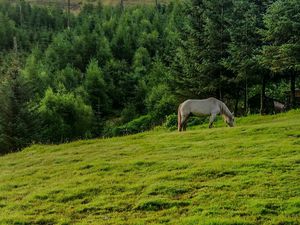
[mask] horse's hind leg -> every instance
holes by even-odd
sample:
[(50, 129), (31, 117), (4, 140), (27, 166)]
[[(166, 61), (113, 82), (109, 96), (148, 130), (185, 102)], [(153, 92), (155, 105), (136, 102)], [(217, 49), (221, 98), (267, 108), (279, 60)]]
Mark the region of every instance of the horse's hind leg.
[(187, 122), (188, 116), (189, 115), (182, 115), (181, 125), (181, 129), (182, 131), (186, 131)]
[(209, 128), (212, 128), (213, 126), (213, 122), (214, 122), (216, 118), (216, 114), (211, 114), (210, 120), (209, 123)]

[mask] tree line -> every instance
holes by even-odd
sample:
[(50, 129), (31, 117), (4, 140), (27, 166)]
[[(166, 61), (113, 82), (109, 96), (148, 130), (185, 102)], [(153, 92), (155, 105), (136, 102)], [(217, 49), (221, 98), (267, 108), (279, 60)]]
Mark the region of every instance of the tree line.
[(13, 4), (7, 0), (1, 0), (0, 6), (0, 153), (15, 151), (33, 143), (60, 143), (78, 139), (127, 134), (143, 131), (164, 122), (166, 116), (175, 113), (180, 102), (187, 98), (202, 98), (213, 96), (225, 101), (238, 114), (247, 114), (254, 111), (249, 99), (259, 95), (259, 112), (266, 113), (266, 95), (285, 102), (287, 90), (291, 93), (290, 109), (296, 107), (295, 89), (299, 87), (300, 51), (300, 2), (296, 0), (197, 0), (173, 1), (168, 4), (158, 4), (154, 6), (137, 6), (127, 7), (86, 4), (78, 14), (69, 14), (58, 7), (41, 7), (29, 4), (22, 0)]

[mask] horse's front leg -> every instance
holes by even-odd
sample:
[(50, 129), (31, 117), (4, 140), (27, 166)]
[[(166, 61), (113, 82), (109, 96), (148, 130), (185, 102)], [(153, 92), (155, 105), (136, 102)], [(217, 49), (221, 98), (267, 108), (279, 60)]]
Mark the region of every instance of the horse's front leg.
[(211, 114), (209, 124), (209, 128), (212, 128), (213, 126), (213, 122), (214, 122), (216, 118), (216, 114)]
[(183, 131), (186, 131), (187, 125), (187, 118), (183, 124)]

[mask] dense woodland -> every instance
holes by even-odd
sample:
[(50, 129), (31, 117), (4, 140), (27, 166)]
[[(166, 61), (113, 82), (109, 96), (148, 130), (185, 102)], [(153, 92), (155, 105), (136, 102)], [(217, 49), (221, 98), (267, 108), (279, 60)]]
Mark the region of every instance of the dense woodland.
[[(197, 0), (175, 1), (165, 4), (126, 7), (106, 6), (99, 4), (84, 5), (78, 14), (69, 14), (59, 6), (44, 7), (31, 5), (21, 0), (13, 4), (8, 0), (1, 0), (0, 6), (0, 153), (19, 150), (33, 143), (60, 143), (78, 139), (121, 135), (143, 131), (163, 123), (169, 115), (175, 114), (179, 103), (186, 98), (202, 98), (213, 96), (223, 100), (235, 114), (262, 113), (268, 112), (266, 99), (271, 98), (285, 103), (287, 108), (297, 107), (294, 90), (300, 87), (299, 75), (300, 67), (300, 0), (294, 0)], [(249, 104), (255, 96), (259, 96), (256, 106)], [(286, 101), (288, 95), (291, 101)]]

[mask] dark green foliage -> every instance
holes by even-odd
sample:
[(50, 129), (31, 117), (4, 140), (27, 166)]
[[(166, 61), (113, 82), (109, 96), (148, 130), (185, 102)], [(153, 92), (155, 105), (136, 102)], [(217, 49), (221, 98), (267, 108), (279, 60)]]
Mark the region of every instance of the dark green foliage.
[(292, 107), (296, 107), (295, 92), (296, 86), (295, 88), (296, 78), (299, 76), (300, 66), (300, 2), (296, 0), (287, 1), (285, 0), (279, 0), (272, 4), (268, 9), (264, 17), (265, 28), (262, 32), (264, 39), (268, 44), (263, 47), (262, 52), (262, 64), (275, 72), (283, 73), (289, 76), (290, 80), (291, 102)]
[[(226, 102), (230, 109), (240, 113), (248, 113), (248, 99), (258, 96), (252, 109), (260, 110), (267, 105), (265, 93), (269, 94), (272, 98), (286, 101), (288, 87), (286, 78), (290, 78), (291, 105), (296, 106), (295, 90), (299, 84), (299, 1), (272, 1), (194, 0), (174, 2), (167, 5), (147, 6), (132, 6), (122, 10), (118, 7), (109, 7), (98, 4), (86, 4), (78, 14), (67, 15), (59, 3), (53, 7), (39, 7), (23, 1), (14, 1), (2, 0), (0, 5), (0, 105), (0, 146), (6, 151), (19, 149), (33, 142), (62, 142), (82, 138), (131, 134), (147, 130), (166, 121), (166, 126), (174, 130), (177, 122), (174, 116), (166, 116), (176, 113), (179, 103), (188, 98), (202, 98), (214, 96)], [(206, 118), (189, 119), (191, 124), (201, 124)]]
[(129, 122), (121, 126), (113, 127), (108, 130), (105, 134), (105, 135), (109, 136), (113, 136), (126, 135), (133, 134), (141, 132), (148, 130), (153, 127), (154, 123), (155, 125), (155, 120), (149, 115), (144, 115)]
[(177, 128), (177, 123), (178, 117), (177, 119), (177, 114), (173, 114), (166, 116), (166, 119), (164, 125), (167, 129), (172, 130), (176, 130)]
[(146, 103), (148, 111), (152, 114), (155, 119), (161, 122), (165, 120), (165, 115), (167, 115), (175, 111), (176, 111), (177, 107), (176, 100), (166, 85), (162, 84), (159, 85), (154, 87), (153, 87), (148, 96), (147, 95)]
[(8, 17), (0, 11), (0, 49), (12, 49), (13, 47), (13, 36), (14, 38), (16, 34), (16, 30), (14, 21), (10, 20), (10, 18)]
[(16, 54), (10, 54), (7, 56), (9, 60), (5, 66), (7, 69), (3, 71), (0, 84), (0, 99), (1, 103), (0, 118), (0, 154), (15, 150), (19, 150), (23, 147), (28, 145), (35, 139), (38, 132), (38, 127), (36, 115), (36, 107), (30, 102), (31, 92), (30, 87), (20, 74), (21, 63), (20, 62), (20, 57)]
[(61, 142), (68, 141), (81, 138), (86, 138), (90, 136), (91, 127), (92, 121), (92, 110), (90, 106), (86, 105), (80, 97), (76, 96), (72, 93), (64, 93), (64, 89), (57, 93), (54, 93), (50, 87), (45, 93), (45, 97), (41, 100), (40, 105), (38, 110), (43, 128), (41, 132), (41, 140), (51, 143), (53, 142), (56, 143)]
[(126, 105), (124, 109), (122, 110), (121, 114), (122, 122), (127, 123), (132, 120), (138, 116), (137, 110), (135, 105), (131, 104), (127, 104), (129, 105)]

